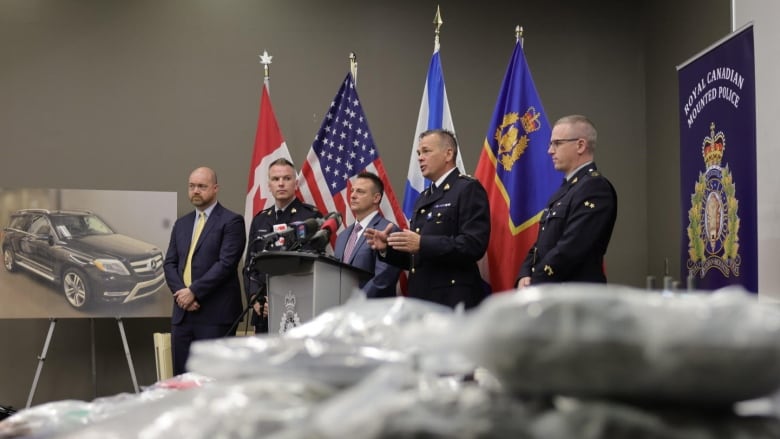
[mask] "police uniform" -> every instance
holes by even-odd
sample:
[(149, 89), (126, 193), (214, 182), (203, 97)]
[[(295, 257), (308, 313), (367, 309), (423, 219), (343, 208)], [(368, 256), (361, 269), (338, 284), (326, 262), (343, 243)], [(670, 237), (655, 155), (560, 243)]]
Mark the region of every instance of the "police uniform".
[(590, 163), (579, 170), (552, 196), (540, 219), (537, 240), (530, 250), (522, 265), (517, 280), (530, 275), (532, 284), (548, 282), (589, 282), (606, 283), (606, 278), (603, 267), (603, 259), (607, 249), (617, 215), (617, 196), (613, 186), (597, 169), (595, 163)]
[(455, 168), (437, 189), (425, 189), (416, 201), (410, 229), (420, 235), (420, 248), (417, 254), (396, 251), (389, 247), (384, 257), (389, 263), (409, 270), (408, 289), (409, 296), (453, 307), (462, 302), (468, 309), (478, 305), (486, 295), (476, 262), (486, 253), (490, 235), (489, 205), (486, 192), (478, 181), (466, 175), (462, 175)]
[[(321, 218), (322, 216), (315, 206), (301, 202), (297, 197), (288, 206), (280, 210), (274, 205), (260, 212), (254, 217), (250, 226), (247, 249), (247, 259), (252, 253), (264, 250), (258, 247), (262, 244), (256, 238), (274, 231), (273, 226), (279, 224), (289, 224), (293, 222), (306, 220), (312, 218)], [(265, 285), (265, 277), (264, 273), (256, 271), (245, 275), (245, 290), (248, 298), (259, 291)], [(268, 322), (252, 311), (252, 323), (255, 327), (256, 333), (263, 332), (268, 332)], [(267, 250), (274, 250), (273, 246)]]

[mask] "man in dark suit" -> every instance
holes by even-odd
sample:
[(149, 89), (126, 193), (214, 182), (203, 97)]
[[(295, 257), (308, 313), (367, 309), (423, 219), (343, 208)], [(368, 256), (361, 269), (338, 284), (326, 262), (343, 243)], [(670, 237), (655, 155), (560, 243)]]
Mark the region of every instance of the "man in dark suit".
[(174, 225), (169, 246), (164, 263), (166, 281), (175, 299), (172, 316), (173, 374), (184, 373), (191, 343), (197, 340), (217, 338), (227, 335), (234, 321), (241, 313), (241, 290), (237, 269), (245, 246), (244, 221), (241, 216), (221, 206), (217, 201), (218, 188), (216, 173), (211, 169), (203, 167), (194, 170), (189, 177), (188, 192), (189, 199), (195, 207), (194, 211), (178, 219)]
[[(301, 202), (295, 195), (297, 187), (296, 171), (293, 163), (284, 158), (278, 158), (269, 165), (268, 180), (269, 190), (274, 198), (274, 205), (260, 212), (253, 218), (249, 231), (249, 237), (247, 247), (247, 264), (252, 254), (265, 250), (278, 250), (285, 249), (287, 244), (279, 241), (268, 243), (256, 240), (257, 237), (274, 232), (274, 226), (286, 226), (293, 222), (302, 221), (312, 218), (322, 218), (321, 214), (314, 206)], [(251, 266), (249, 272), (245, 277), (245, 289), (250, 300), (259, 294), (261, 299), (253, 303), (252, 323), (255, 328), (255, 333), (268, 333), (268, 311), (265, 290), (265, 274), (260, 271), (263, 267), (256, 267), (253, 271)], [(267, 248), (259, 248), (264, 244), (268, 244)]]
[(520, 269), (517, 282), (517, 288), (548, 282), (590, 282), (605, 283), (604, 258), (611, 236), (617, 214), (617, 196), (613, 186), (597, 169), (593, 160), (597, 137), (597, 132), (592, 122), (582, 115), (571, 115), (559, 119), (553, 127), (548, 152), (552, 159), (555, 169), (564, 172), (566, 179), (561, 187), (550, 199), (540, 221), (537, 241), (531, 248)]
[(396, 285), (401, 269), (378, 259), (376, 252), (367, 243), (363, 232), (368, 228), (383, 230), (389, 225), (393, 226), (391, 222), (384, 218), (379, 211), (379, 206), (383, 197), (384, 185), (380, 178), (375, 174), (368, 172), (363, 172), (357, 175), (351, 186), (350, 199), (350, 207), (355, 217), (355, 223), (348, 227), (338, 236), (335, 247), (334, 257), (344, 262), (375, 274), (372, 278), (363, 282), (359, 285), (369, 298), (386, 297), (392, 297), (396, 295)]
[(467, 309), (477, 306), (485, 295), (477, 264), (487, 250), (490, 234), (489, 206), (486, 192), (478, 181), (460, 173), (456, 167), (457, 141), (451, 132), (437, 129), (424, 132), (420, 136), (417, 152), (422, 175), (434, 183), (425, 190), (416, 201), (410, 229), (391, 233), (391, 226), (386, 226), (384, 230), (368, 229), (365, 233), (373, 248), (380, 252), (380, 258), (396, 266), (409, 270), (408, 292), (410, 296), (454, 307), (459, 303), (463, 303)]

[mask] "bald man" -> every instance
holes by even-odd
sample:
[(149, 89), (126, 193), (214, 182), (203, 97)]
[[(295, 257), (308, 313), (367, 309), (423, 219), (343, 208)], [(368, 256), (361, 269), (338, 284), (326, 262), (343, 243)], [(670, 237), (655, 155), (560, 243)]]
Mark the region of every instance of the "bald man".
[(184, 372), (192, 341), (217, 338), (225, 336), (242, 311), (241, 289), (239, 280), (238, 267), (246, 241), (243, 217), (223, 207), (217, 202), (218, 186), (216, 173), (210, 168), (202, 167), (194, 170), (189, 177), (188, 196), (195, 210), (178, 219), (174, 225), (164, 264), (166, 281), (174, 297), (172, 325), (173, 372), (175, 376)]

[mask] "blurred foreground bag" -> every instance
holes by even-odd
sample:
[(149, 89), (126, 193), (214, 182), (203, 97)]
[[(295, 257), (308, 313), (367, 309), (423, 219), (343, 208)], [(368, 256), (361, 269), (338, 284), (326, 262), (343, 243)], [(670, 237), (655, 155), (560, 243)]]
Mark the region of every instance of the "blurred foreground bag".
[(538, 287), (491, 297), (472, 314), (464, 330), (464, 348), (471, 359), (493, 373), (511, 393), (522, 396), (566, 395), (589, 398), (609, 398), (642, 402), (668, 402), (676, 404), (722, 405), (768, 395), (780, 387), (780, 311), (775, 307), (758, 303), (755, 295), (732, 291), (668, 296), (631, 288), (599, 285), (567, 284)]
[(2, 420), (7, 418), (17, 412), (10, 406), (6, 406), (0, 405), (0, 420)]

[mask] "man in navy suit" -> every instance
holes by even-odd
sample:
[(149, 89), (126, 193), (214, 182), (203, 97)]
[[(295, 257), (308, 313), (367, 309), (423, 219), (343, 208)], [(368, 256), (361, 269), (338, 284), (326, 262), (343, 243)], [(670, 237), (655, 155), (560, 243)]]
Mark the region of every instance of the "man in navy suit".
[(173, 374), (184, 374), (191, 343), (197, 340), (211, 339), (225, 336), (242, 311), (241, 289), (237, 270), (246, 241), (243, 217), (221, 206), (217, 201), (218, 186), (216, 173), (210, 168), (201, 167), (194, 170), (189, 177), (188, 196), (195, 210), (177, 220), (173, 228), (169, 246), (164, 263), (166, 281), (175, 299), (172, 315)]
[(617, 196), (614, 187), (597, 169), (594, 160), (597, 132), (592, 122), (584, 116), (572, 115), (559, 119), (552, 129), (548, 152), (552, 159), (555, 169), (565, 173), (566, 179), (563, 185), (550, 199), (540, 221), (537, 241), (531, 248), (519, 270), (516, 287), (521, 288), (534, 284), (553, 282), (585, 282), (606, 283), (606, 278), (603, 268), (605, 255), (617, 216)]
[(455, 165), (458, 147), (454, 135), (446, 130), (436, 129), (426, 131), (420, 135), (417, 151), (420, 168), (424, 177), (432, 181), (432, 185), (419, 196), (415, 204), (410, 229), (391, 233), (389, 225), (384, 229), (367, 229), (367, 238), (375, 250), (379, 251), (381, 260), (409, 270), (408, 292), (410, 296), (453, 307), (462, 302), (467, 309), (477, 306), (484, 297), (485, 293), (477, 264), (486, 252), (490, 236), (489, 204), (486, 191), (478, 181), (459, 172)]
[(359, 285), (369, 298), (386, 297), (392, 297), (396, 295), (396, 285), (401, 269), (378, 259), (377, 254), (366, 241), (363, 231), (369, 228), (383, 230), (389, 226), (397, 229), (392, 223), (383, 217), (379, 211), (379, 206), (383, 196), (384, 184), (377, 175), (370, 172), (363, 172), (358, 174), (351, 187), (350, 198), (350, 207), (355, 217), (355, 223), (348, 227), (338, 236), (335, 247), (334, 257), (346, 263), (375, 274), (372, 278), (363, 282)]

